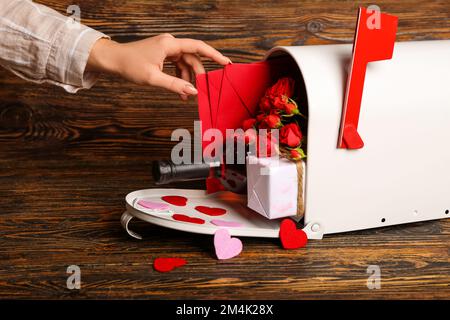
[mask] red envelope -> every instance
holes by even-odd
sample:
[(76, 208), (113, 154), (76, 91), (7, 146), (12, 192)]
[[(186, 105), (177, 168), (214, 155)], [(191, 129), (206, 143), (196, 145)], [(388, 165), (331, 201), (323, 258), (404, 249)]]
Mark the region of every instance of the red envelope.
[[(248, 118), (255, 117), (259, 101), (267, 88), (271, 85), (272, 79), (269, 62), (259, 62), (249, 64), (231, 64), (224, 67), (224, 69), (212, 71), (205, 74), (198, 75), (197, 80), (199, 117), (202, 122), (202, 133), (211, 128), (215, 128), (221, 131), (225, 139), (226, 129), (236, 129), (241, 127), (243, 121)], [(210, 143), (207, 141), (203, 143), (203, 148)]]
[(208, 86), (207, 73), (203, 74), (196, 75), (196, 87), (198, 91), (197, 100), (198, 98), (198, 105), (199, 117), (202, 122), (202, 135), (206, 127), (207, 128), (212, 128), (212, 120)]
[(208, 91), (209, 98), (211, 118), (211, 127), (216, 128), (218, 116), (219, 102), (221, 94), (224, 74), (224, 69), (220, 69), (213, 71), (209, 72), (207, 76), (208, 81), (209, 93)]

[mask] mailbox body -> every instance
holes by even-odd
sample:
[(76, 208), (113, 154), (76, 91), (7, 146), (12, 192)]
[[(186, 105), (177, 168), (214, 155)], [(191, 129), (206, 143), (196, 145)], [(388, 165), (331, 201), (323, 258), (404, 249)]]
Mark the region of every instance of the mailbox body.
[(300, 70), (306, 88), (308, 109), (308, 155), (306, 168), (305, 199), (305, 225), (314, 227), (310, 237), (320, 238), (324, 234), (365, 229), (398, 224), (449, 217), (450, 203), (450, 41), (396, 42), (392, 60), (368, 63), (358, 130), (366, 146), (358, 150), (337, 149), (348, 67), (351, 60), (352, 45), (339, 45), (276, 47), (267, 53), (266, 59), (286, 54), (294, 59)]

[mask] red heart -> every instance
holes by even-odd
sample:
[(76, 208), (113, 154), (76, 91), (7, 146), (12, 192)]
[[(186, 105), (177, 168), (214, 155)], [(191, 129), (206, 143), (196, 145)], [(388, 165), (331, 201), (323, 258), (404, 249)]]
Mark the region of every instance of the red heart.
[(178, 267), (184, 266), (187, 263), (185, 259), (179, 258), (156, 258), (153, 263), (153, 266), (156, 271), (163, 272), (169, 272)]
[(173, 205), (178, 206), (185, 206), (187, 202), (188, 199), (182, 196), (162, 196), (161, 199)]
[(204, 224), (205, 222), (206, 221), (200, 218), (191, 217), (183, 214), (173, 214), (172, 217), (175, 220), (192, 223), (199, 224)]
[(222, 184), (218, 178), (214, 177), (210, 177), (206, 179), (206, 186), (207, 194), (209, 194), (221, 191), (225, 191), (225, 187)]
[(281, 223), (280, 228), (279, 235), (282, 245), (284, 249), (295, 249), (303, 247), (307, 244), (308, 239), (306, 234), (303, 230), (295, 228), (297, 227), (293, 220), (289, 219), (284, 219)]
[(220, 216), (225, 214), (226, 212), (226, 210), (221, 208), (217, 208), (204, 206), (196, 206), (195, 209), (200, 212), (207, 215), (212, 216)]

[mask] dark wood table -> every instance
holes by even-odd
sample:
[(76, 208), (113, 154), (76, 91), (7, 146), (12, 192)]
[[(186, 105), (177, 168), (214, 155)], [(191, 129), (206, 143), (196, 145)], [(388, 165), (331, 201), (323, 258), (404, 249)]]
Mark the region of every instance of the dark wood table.
[[(153, 187), (150, 171), (151, 160), (170, 157), (170, 135), (172, 130), (179, 127), (192, 129), (197, 113), (195, 101), (181, 102), (175, 95), (152, 88), (141, 87), (105, 76), (93, 89), (72, 95), (56, 87), (27, 83), (2, 70), (0, 77), (0, 297), (5, 298), (205, 298), (270, 299), (333, 298), (392, 299), (450, 298), (450, 267), (449, 262), (450, 220), (433, 221), (330, 236), (321, 241), (311, 241), (306, 248), (294, 251), (282, 250), (277, 240), (244, 238), (244, 252), (237, 258), (222, 262), (214, 258), (211, 237), (166, 230), (149, 224), (136, 222), (132, 226), (145, 237), (142, 241), (131, 239), (121, 227), (119, 220), (124, 208), (124, 195), (134, 190)], [(234, 1), (112, 1), (80, 0), (82, 21), (110, 35), (117, 41), (130, 41), (169, 32), (176, 36), (203, 39), (237, 62), (259, 61), (267, 50), (276, 45), (300, 45), (346, 43), (352, 40), (358, 3), (349, 1)], [(447, 1), (438, 1), (377, 1), (382, 10), (400, 16), (398, 40), (450, 39), (450, 9)], [(152, 260), (159, 256), (179, 256), (188, 259), (188, 265), (171, 273), (161, 274), (152, 270)], [(66, 269), (70, 264), (81, 267), (81, 290), (66, 289)], [(383, 286), (378, 290), (369, 290), (366, 285), (368, 265), (380, 265)], [(39, 1), (63, 13), (72, 0), (45, 0)], [(203, 184), (185, 184), (177, 186), (202, 188)], [(209, 69), (218, 67), (206, 62)]]

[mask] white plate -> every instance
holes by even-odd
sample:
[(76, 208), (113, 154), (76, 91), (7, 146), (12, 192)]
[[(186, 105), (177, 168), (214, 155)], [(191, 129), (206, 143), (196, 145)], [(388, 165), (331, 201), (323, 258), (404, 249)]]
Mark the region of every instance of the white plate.
[[(128, 229), (129, 220), (135, 218), (164, 227), (189, 232), (212, 235), (219, 229), (226, 228), (232, 236), (278, 238), (279, 230), (280, 220), (270, 220), (248, 208), (246, 204), (246, 197), (230, 192), (220, 192), (207, 195), (204, 190), (176, 189), (147, 189), (131, 192), (126, 197), (126, 205), (127, 211), (122, 215), (121, 222), (123, 226), (131, 236), (141, 239), (139, 235)], [(149, 201), (168, 204), (171, 211), (158, 212), (144, 208), (138, 204), (140, 199)], [(216, 207), (225, 209), (227, 213), (221, 216), (210, 216), (200, 212), (195, 209), (196, 206), (201, 206)], [(175, 196), (182, 196), (188, 199), (186, 206), (177, 206), (166, 203), (161, 197), (170, 195)], [(205, 220), (205, 224), (197, 224), (174, 220), (172, 214), (181, 214)], [(242, 225), (238, 227), (229, 227), (217, 226), (211, 223), (211, 220), (220, 220), (236, 222)]]

